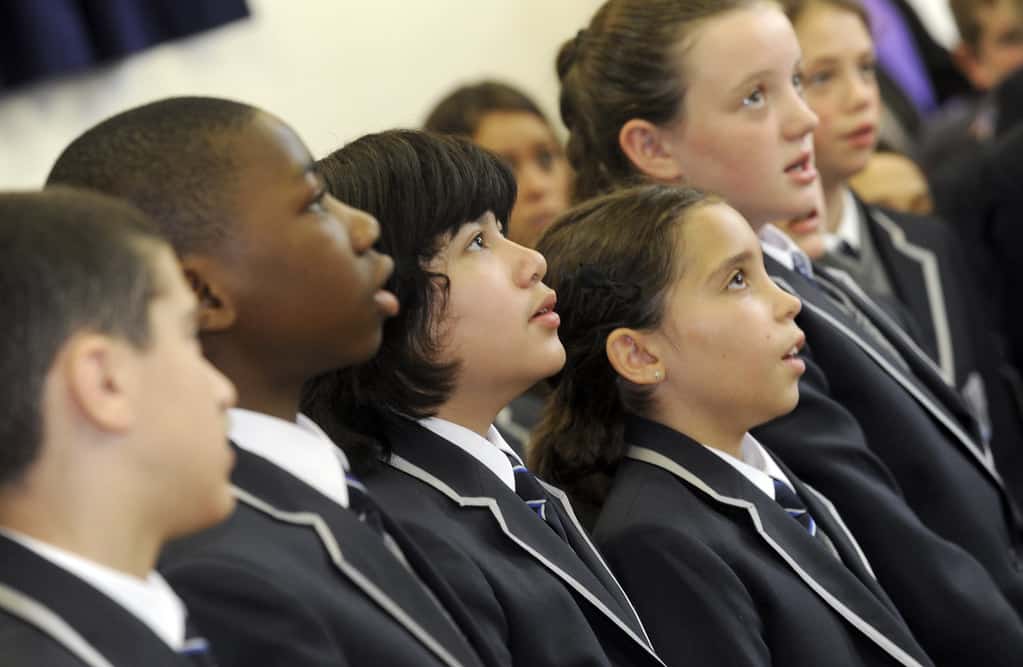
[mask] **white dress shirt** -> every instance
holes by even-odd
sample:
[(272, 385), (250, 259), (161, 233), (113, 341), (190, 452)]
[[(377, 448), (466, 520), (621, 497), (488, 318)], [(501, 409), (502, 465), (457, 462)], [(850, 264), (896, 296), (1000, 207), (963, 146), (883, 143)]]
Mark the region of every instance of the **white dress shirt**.
[(347, 484), (345, 473), (349, 468), (348, 460), (343, 451), (309, 418), (301, 414), (297, 415), (295, 422), (288, 422), (266, 414), (236, 408), (230, 410), (230, 440), (243, 449), (264, 458), (307, 484), (345, 508), (349, 505)]
[(711, 447), (706, 447), (730, 465), (774, 501), (776, 497), (773, 478), (782, 481), (792, 489), (792, 484), (785, 474), (758, 441), (751, 434), (746, 433), (741, 444), (741, 460), (725, 452)]
[(827, 231), (824, 235), (825, 248), (830, 252), (836, 251), (843, 241), (858, 254), (861, 250), (861, 231), (862, 223), (859, 212), (859, 208), (851, 191), (847, 187), (843, 192), (843, 208), (842, 217), (834, 234)]
[(799, 255), (805, 259), (804, 266), (808, 267), (809, 273), (813, 275), (812, 263), (808, 257), (790, 237), (773, 225), (765, 223), (757, 233), (761, 243), (762, 251), (790, 270), (796, 270), (793, 255)]
[(466, 428), (443, 419), (433, 417), (417, 420), (420, 425), (457, 446), (481, 463), (486, 468), (492, 472), (507, 486), (515, 492), (515, 476), (509, 455), (521, 463), (521, 461), (492, 424), (489, 428), (486, 438)]
[(180, 651), (184, 647), (186, 612), (185, 606), (163, 578), (155, 571), (150, 572), (144, 580), (113, 569), (10, 529), (0, 528), (0, 533), (30, 550), (40, 557), (84, 581), (119, 604), (146, 625), (175, 651)]

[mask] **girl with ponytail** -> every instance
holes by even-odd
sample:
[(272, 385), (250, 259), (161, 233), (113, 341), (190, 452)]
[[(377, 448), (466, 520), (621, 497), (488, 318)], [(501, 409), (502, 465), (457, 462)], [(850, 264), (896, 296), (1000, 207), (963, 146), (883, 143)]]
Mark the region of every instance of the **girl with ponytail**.
[(648, 185), (616, 191), (571, 208), (541, 239), (539, 248), (548, 259), (547, 281), (558, 291), (566, 359), (533, 444), (534, 465), (552, 470), (577, 500), (602, 507), (594, 532), (595, 541), (635, 604), (659, 654), (668, 665), (931, 665), (874, 577), (858, 546), (829, 501), (768, 453), (747, 431), (794, 409), (799, 397), (798, 380), (806, 368), (797, 354), (805, 341), (794, 320), (801, 303), (767, 278), (757, 239), (744, 217), (718, 199), (689, 189)]
[[(718, 194), (740, 212), (760, 238), (767, 274), (800, 298), (803, 306), (795, 320), (808, 339), (799, 403), (791, 413), (755, 428), (753, 434), (798, 475), (830, 497), (860, 542), (876, 573), (925, 650), (941, 664), (1012, 665), (1023, 652), (1023, 572), (1017, 550), (1023, 541), (1023, 523), (966, 405), (922, 351), (852, 279), (814, 266), (770, 221), (805, 217), (819, 205), (813, 139), (818, 120), (803, 98), (801, 43), (784, 10), (797, 0), (607, 0), (580, 34), (567, 40), (558, 57), (561, 114), (570, 133), (566, 151), (578, 178), (573, 194), (579, 201), (638, 182), (686, 185)], [(568, 443), (533, 453), (541, 474), (556, 480), (583, 479), (599, 490), (600, 476), (612, 470), (609, 460), (586, 461)], [(634, 233), (635, 221), (622, 219), (626, 233)], [(930, 265), (926, 256), (907, 246), (924, 265)]]

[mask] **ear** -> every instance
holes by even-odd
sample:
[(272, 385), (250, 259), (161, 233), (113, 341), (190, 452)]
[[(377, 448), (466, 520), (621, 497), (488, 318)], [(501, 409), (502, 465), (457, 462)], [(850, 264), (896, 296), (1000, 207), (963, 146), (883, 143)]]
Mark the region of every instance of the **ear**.
[(650, 345), (651, 341), (648, 335), (626, 328), (620, 328), (614, 330), (608, 337), (605, 348), (610, 364), (621, 377), (634, 384), (641, 385), (657, 384), (665, 380), (665, 369), (657, 355)]
[(80, 418), (90, 423), (98, 430), (114, 433), (124, 433), (132, 427), (136, 420), (135, 403), (140, 382), (137, 370), (140, 353), (127, 343), (103, 334), (82, 333), (73, 336), (59, 353), (51, 380), (63, 385), (71, 402), (77, 409)]
[(974, 49), (965, 43), (960, 42), (951, 53), (953, 59), (957, 66), (967, 78), (975, 89), (982, 91), (989, 90), (992, 86), (992, 81), (988, 71)]
[(633, 118), (626, 122), (622, 127), (619, 134), (619, 143), (622, 150), (638, 171), (655, 180), (666, 183), (678, 183), (683, 180), (684, 174), (673, 153), (668, 134), (665, 130), (645, 120)]
[(187, 282), (196, 296), (198, 303), (199, 326), (201, 332), (217, 332), (229, 329), (236, 321), (237, 313), (233, 298), (226, 287), (226, 282), (223, 278), (224, 270), (219, 262), (209, 257), (198, 255), (186, 255), (180, 262)]

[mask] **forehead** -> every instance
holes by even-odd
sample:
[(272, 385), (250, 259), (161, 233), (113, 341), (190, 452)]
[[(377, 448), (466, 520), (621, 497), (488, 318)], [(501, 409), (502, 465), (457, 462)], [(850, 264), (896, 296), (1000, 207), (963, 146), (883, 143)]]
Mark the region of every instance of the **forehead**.
[(747, 220), (729, 205), (716, 202), (702, 205), (690, 212), (681, 226), (680, 242), (682, 249), (684, 272), (697, 280), (705, 279), (709, 273), (718, 269), (723, 261), (745, 251), (755, 252), (760, 245)]
[(817, 2), (812, 4), (801, 14), (796, 22), (795, 27), (804, 55), (807, 60), (850, 49), (863, 50), (873, 50), (872, 37), (861, 17), (851, 10), (830, 4)]
[(291, 128), (269, 114), (258, 113), (251, 124), (238, 134), (232, 142), (231, 150), (237, 155), (239, 186), (245, 196), (283, 187), (294, 187), (294, 181), (303, 181), (313, 162), (308, 149)]
[(522, 111), (491, 111), (482, 116), (473, 139), (484, 147), (512, 148), (532, 142), (553, 140), (553, 133), (544, 121), (533, 113)]
[(711, 84), (718, 88), (731, 87), (760, 72), (789, 77), (800, 58), (800, 48), (791, 24), (783, 12), (774, 3), (760, 3), (751, 7), (732, 10), (703, 20), (688, 38), (679, 44), (684, 75), (690, 82), (690, 88), (702, 84)]

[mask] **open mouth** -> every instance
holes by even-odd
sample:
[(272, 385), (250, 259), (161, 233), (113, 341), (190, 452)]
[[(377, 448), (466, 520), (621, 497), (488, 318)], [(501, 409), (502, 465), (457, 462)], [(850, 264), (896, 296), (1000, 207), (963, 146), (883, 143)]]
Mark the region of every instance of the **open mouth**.
[(801, 335), (799, 338), (782, 358), (784, 360), (789, 360), (797, 358), (800, 352), (805, 345), (805, 336)]
[(556, 294), (552, 292), (544, 299), (539, 308), (534, 313), (530, 319), (535, 319), (553, 313), (556, 303)]

